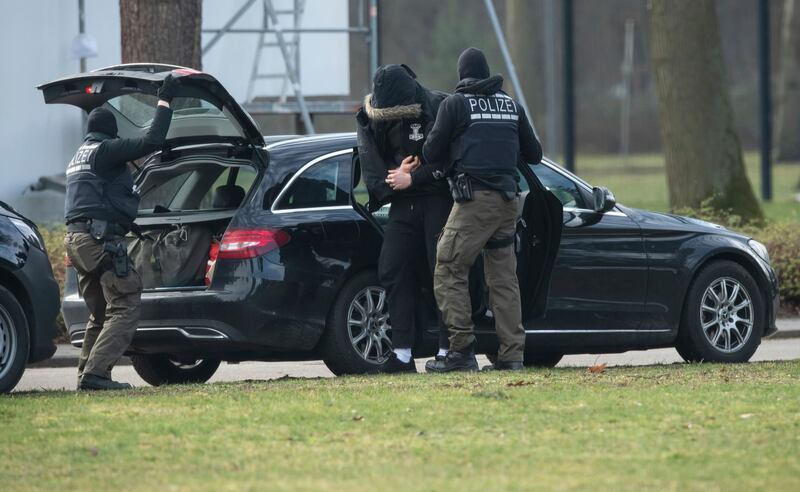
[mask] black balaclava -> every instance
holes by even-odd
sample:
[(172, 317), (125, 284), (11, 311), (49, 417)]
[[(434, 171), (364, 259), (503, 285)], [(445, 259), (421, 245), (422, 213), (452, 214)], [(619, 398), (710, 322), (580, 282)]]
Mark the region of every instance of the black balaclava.
[(459, 57), (458, 62), (458, 74), (459, 80), (470, 79), (484, 79), (489, 78), (490, 74), (489, 65), (483, 52), (479, 49), (471, 47), (463, 51)]
[(376, 72), (373, 79), (373, 91), (371, 103), (375, 108), (387, 108), (395, 106), (403, 106), (417, 103), (417, 83), (412, 72), (402, 65), (395, 64), (391, 64), (380, 67)]
[(109, 109), (103, 107), (99, 107), (94, 109), (89, 113), (87, 121), (87, 133), (92, 133), (94, 132), (101, 133), (110, 137), (117, 137), (118, 130), (116, 120), (113, 114)]

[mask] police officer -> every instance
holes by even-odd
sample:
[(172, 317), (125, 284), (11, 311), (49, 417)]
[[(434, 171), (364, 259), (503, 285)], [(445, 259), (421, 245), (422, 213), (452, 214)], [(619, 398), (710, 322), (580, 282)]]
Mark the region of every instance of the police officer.
[(514, 370), (523, 368), (525, 333), (521, 323), (521, 310), (514, 243), (518, 210), (518, 176), (517, 165), (521, 158), (527, 162), (538, 163), (542, 157), (542, 149), (522, 107), (501, 90), (503, 82), (501, 75), (490, 76), (489, 66), (483, 52), (475, 48), (469, 48), (460, 55), (458, 62), (459, 82), (454, 93), (442, 103), (434, 126), (424, 146), (424, 156), (430, 162), (448, 162), (451, 185), (456, 200), (437, 246), (434, 286), (435, 295), (450, 336), (450, 349), (445, 359), (429, 361), (425, 370), (433, 372), (470, 371), (478, 368), (474, 353), (474, 330), (468, 293), (468, 271), (478, 255), (483, 252), (485, 276), (499, 344), (498, 359), (491, 369)]
[[(365, 98), (364, 105), (357, 115), (359, 152), (362, 174), (370, 195), (369, 208), (373, 212), (389, 201), (391, 206), (379, 260), (379, 280), (386, 291), (392, 331), (393, 352), (381, 370), (386, 373), (417, 372), (411, 352), (415, 342), (417, 308), (422, 287), (431, 287), (431, 277), (435, 262), (435, 244), (452, 206), (452, 199), (442, 175), (434, 175), (434, 168), (422, 158), (422, 146), (434, 122), (439, 105), (447, 95), (421, 87), (411, 69), (404, 65), (385, 65), (376, 71), (373, 81), (373, 92)], [(448, 344), (447, 332), (441, 324), (439, 357), (444, 358)]]
[(111, 370), (130, 344), (139, 321), (142, 285), (141, 279), (128, 260), (124, 236), (131, 229), (138, 210), (139, 198), (133, 189), (133, 178), (126, 163), (145, 156), (161, 148), (165, 140), (172, 114), (170, 103), (178, 87), (178, 81), (170, 74), (165, 79), (158, 93), (158, 102), (149, 131), (142, 138), (118, 138), (116, 118), (108, 108), (98, 107), (88, 115), (86, 138), (66, 169), (67, 178), (65, 212), (67, 227), (65, 242), (67, 254), (78, 275), (79, 290), (88, 308), (89, 316), (78, 367), (78, 390), (109, 390), (131, 388), (129, 384), (111, 380)]

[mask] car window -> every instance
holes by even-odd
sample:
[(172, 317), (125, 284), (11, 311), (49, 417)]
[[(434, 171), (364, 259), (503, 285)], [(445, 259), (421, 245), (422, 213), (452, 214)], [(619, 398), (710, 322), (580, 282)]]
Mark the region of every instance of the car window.
[(139, 210), (151, 210), (160, 205), (166, 207), (171, 204), (178, 192), (185, 183), (193, 171), (188, 171), (170, 177), (156, 186), (145, 188), (145, 192), (141, 194), (141, 198), (139, 206)]
[(319, 162), (301, 172), (288, 186), (281, 194), (275, 207), (278, 210), (285, 210), (349, 205), (350, 193), (350, 175), (352, 155), (348, 153)]
[[(172, 211), (185, 211), (208, 210), (214, 208), (214, 201), (218, 188), (231, 184), (242, 189), (238, 194), (228, 195), (244, 197), (253, 185), (257, 173), (255, 169), (246, 166), (228, 167), (202, 162), (182, 165), (177, 167), (154, 171), (147, 174), (139, 189), (141, 199), (139, 207), (140, 211), (146, 213), (159, 206)], [(233, 208), (238, 205), (229, 204), (223, 208)], [(234, 179), (230, 178), (234, 168), (236, 173)]]
[[(245, 196), (252, 186), (257, 173), (254, 168), (244, 167), (238, 168), (229, 168), (222, 172), (212, 185), (206, 192), (200, 202), (199, 209), (209, 209), (213, 208), (213, 203), (215, 195), (220, 187), (231, 184), (241, 188)], [(235, 170), (236, 174), (235, 179), (231, 180), (231, 174)]]
[(580, 192), (576, 183), (563, 175), (542, 164), (530, 166), (531, 168), (543, 185), (559, 199), (564, 207), (581, 208), (586, 208), (583, 196)]

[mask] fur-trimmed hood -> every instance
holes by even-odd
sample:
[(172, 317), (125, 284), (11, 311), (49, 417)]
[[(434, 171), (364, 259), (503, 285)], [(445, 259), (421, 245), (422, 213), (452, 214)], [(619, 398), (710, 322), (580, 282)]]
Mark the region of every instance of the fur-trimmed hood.
[(422, 116), (422, 104), (418, 103), (407, 105), (392, 106), (385, 108), (377, 108), (372, 105), (372, 94), (368, 94), (365, 98), (363, 107), (369, 119), (375, 121), (388, 121), (393, 120), (418, 118)]

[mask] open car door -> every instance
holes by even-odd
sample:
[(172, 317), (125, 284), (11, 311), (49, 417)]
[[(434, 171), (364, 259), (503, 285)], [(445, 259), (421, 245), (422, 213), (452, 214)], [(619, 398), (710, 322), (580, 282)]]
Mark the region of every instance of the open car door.
[(543, 185), (527, 164), (520, 166), (521, 175), (528, 183), (530, 188), (524, 199), (522, 211), (517, 229), (517, 254), (518, 264), (517, 269), (521, 298), (523, 323), (543, 317), (546, 312), (551, 276), (560, 243), (563, 224), (563, 209), (561, 201)]
[(191, 69), (169, 65), (153, 64), (128, 64), (113, 66), (60, 79), (37, 86), (42, 92), (46, 103), (70, 104), (89, 112), (96, 107), (105, 106), (113, 112), (117, 120), (120, 138), (138, 138), (147, 132), (154, 116), (158, 90), (167, 74), (171, 74), (180, 81), (180, 86), (171, 104), (173, 115), (165, 146), (172, 148), (185, 144), (222, 142), (255, 147), (264, 147), (264, 140), (258, 127), (252, 118), (213, 76)]

